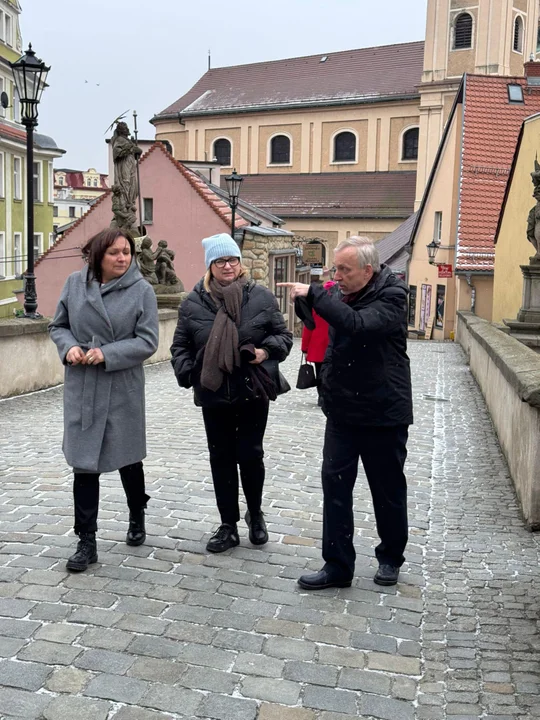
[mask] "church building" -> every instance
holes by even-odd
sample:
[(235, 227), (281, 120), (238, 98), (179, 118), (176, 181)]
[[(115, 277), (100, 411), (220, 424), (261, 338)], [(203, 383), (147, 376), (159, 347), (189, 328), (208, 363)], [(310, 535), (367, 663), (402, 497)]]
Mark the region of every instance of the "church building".
[[(537, 54), (539, 11), (539, 0), (428, 0), (425, 41), (360, 49), (208, 70), (191, 89), (153, 118), (157, 139), (170, 143), (175, 159), (218, 162), (224, 175), (235, 169), (243, 176), (242, 197), (285, 220), (287, 229), (303, 242), (321, 245), (318, 265), (331, 263), (331, 253), (338, 241), (360, 233), (378, 241), (403, 224), (416, 210), (422, 209), (421, 217), (407, 225), (412, 228), (423, 220), (433, 239), (433, 218), (427, 220), (421, 204), (464, 75), (524, 77), (524, 64)], [(460, 186), (450, 181), (447, 192), (458, 192)], [(432, 304), (425, 312), (432, 316), (436, 292), (431, 293)]]

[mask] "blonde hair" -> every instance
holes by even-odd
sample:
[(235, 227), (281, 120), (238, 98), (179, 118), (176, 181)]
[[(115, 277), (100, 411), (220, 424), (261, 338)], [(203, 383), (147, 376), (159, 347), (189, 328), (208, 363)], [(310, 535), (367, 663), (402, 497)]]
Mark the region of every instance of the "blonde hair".
[[(210, 282), (213, 276), (211, 270), (211, 266), (206, 272), (204, 277), (203, 284), (204, 289), (208, 292), (210, 292)], [(239, 277), (246, 275), (249, 275), (249, 269), (240, 261), (240, 268), (241, 270), (238, 276)]]
[(372, 266), (374, 274), (380, 272), (381, 267), (379, 255), (378, 251), (373, 241), (366, 237), (362, 236), (353, 236), (340, 242), (335, 249), (334, 254), (348, 247), (353, 247), (357, 250), (358, 261), (360, 268), (364, 268), (368, 265)]

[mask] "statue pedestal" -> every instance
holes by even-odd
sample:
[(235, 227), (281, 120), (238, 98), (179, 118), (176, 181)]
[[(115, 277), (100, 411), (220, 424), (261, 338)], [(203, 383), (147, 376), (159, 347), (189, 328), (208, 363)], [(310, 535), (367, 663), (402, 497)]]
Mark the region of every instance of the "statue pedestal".
[(540, 353), (540, 257), (530, 257), (530, 265), (520, 265), (524, 279), (522, 306), (516, 320), (503, 320), (504, 324), (509, 327), (511, 336)]
[(520, 266), (523, 274), (524, 280), (522, 307), (519, 312), (517, 318), (518, 322), (531, 323), (540, 323), (540, 258), (532, 257), (529, 264)]
[(156, 293), (158, 308), (166, 308), (177, 309), (181, 303), (189, 294), (185, 292), (180, 292), (178, 293), (166, 293), (160, 294)]

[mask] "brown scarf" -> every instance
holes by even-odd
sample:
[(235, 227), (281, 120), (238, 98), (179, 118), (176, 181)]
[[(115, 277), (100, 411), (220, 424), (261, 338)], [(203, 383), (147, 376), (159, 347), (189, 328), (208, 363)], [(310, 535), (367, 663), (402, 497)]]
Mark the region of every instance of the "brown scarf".
[(240, 367), (240, 354), (238, 346), (238, 328), (240, 324), (243, 293), (243, 288), (249, 280), (246, 276), (240, 276), (233, 282), (224, 286), (218, 283), (214, 277), (210, 282), (210, 294), (218, 309), (205, 349), (201, 377), (201, 385), (207, 389), (216, 392), (222, 386), (224, 373), (231, 374), (235, 367)]

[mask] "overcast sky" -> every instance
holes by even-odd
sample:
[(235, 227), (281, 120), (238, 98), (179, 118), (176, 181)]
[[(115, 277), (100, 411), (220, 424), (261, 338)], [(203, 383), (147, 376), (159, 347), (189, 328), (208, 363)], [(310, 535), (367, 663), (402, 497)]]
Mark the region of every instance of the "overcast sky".
[(209, 48), (213, 67), (239, 64), (418, 40), (424, 39), (427, 0), (294, 0), (274, 0), (270, 3), (258, 0), (98, 0), (20, 0), (22, 7), (21, 24), (24, 48), (31, 42), (38, 56), (52, 67), (40, 108), (38, 132), (51, 135), (66, 153), (55, 165), (83, 170), (92, 167), (107, 173), (106, 129), (118, 115), (129, 109), (129, 126), (133, 127), (132, 111), (136, 110), (139, 117), (139, 138), (153, 139), (155, 130), (148, 120), (185, 93), (207, 69)]

